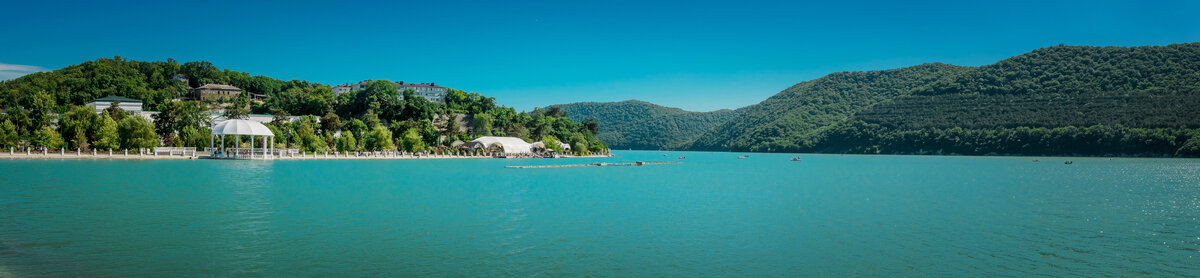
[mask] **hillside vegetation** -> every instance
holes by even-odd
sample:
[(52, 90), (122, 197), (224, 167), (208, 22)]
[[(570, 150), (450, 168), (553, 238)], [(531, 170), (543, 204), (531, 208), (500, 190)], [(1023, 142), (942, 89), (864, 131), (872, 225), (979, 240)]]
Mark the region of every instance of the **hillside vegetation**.
[[(207, 147), (209, 143), (209, 120), (212, 113), (220, 111), (224, 118), (246, 118), (248, 113), (270, 113), (276, 119), (268, 125), (279, 139), (280, 147), (297, 148), (306, 151), (373, 151), (398, 149), (415, 152), (424, 151), (458, 140), (467, 141), (480, 136), (513, 136), (529, 141), (563, 142), (571, 145), (573, 152), (585, 153), (604, 150), (607, 144), (595, 138), (596, 125), (577, 122), (563, 116), (538, 110), (523, 112), (497, 105), (494, 98), (458, 90), (448, 90), (443, 102), (431, 102), (410, 90), (400, 91), (394, 83), (382, 80), (373, 80), (361, 90), (335, 95), (329, 86), (298, 80), (284, 81), (264, 76), (219, 69), (208, 62), (200, 61), (181, 64), (173, 60), (149, 62), (135, 61), (114, 57), (94, 60), (48, 72), (35, 73), (0, 83), (0, 106), (5, 112), (0, 118), (0, 147), (103, 148), (144, 148), (158, 146)], [(97, 117), (91, 108), (81, 107), (88, 101), (110, 95), (144, 100), (143, 110), (157, 111), (152, 122), (140, 117), (132, 117), (115, 107)], [(188, 88), (210, 83), (233, 85), (245, 91), (232, 100), (193, 101), (186, 97)], [(188, 83), (171, 78), (177, 74), (187, 75)], [(471, 119), (464, 126), (458, 119)], [(303, 116), (293, 121), (289, 115)], [(546, 144), (557, 149), (559, 144)]]
[(602, 103), (596, 102), (586, 102), (556, 105), (564, 111), (566, 116), (578, 121), (592, 119), (599, 124), (599, 133), (597, 137), (616, 149), (635, 149), (644, 150), (677, 149), (695, 140), (698, 136), (733, 117), (736, 113), (731, 110), (720, 110), (708, 112), (694, 112), (681, 109), (661, 106), (638, 100), (626, 100), (628, 101)]
[(689, 148), (696, 150), (734, 151), (764, 151), (769, 152), (809, 150), (814, 147), (824, 131), (831, 127), (845, 122), (856, 113), (878, 103), (886, 101), (898, 96), (907, 95), (914, 89), (934, 81), (964, 72), (970, 68), (938, 63), (932, 63), (898, 69), (862, 72), (843, 72), (796, 84), (758, 104), (738, 109), (738, 115), (721, 125), (700, 136)]
[[(692, 149), (793, 152), (1012, 154), (1040, 155), (1147, 155), (1200, 156), (1200, 67), (1200, 42), (1165, 46), (1129, 47), (1091, 47), (1069, 46), (1049, 47), (977, 68), (942, 66), (939, 71), (918, 70), (938, 65), (926, 65), (887, 71), (837, 74), (798, 84), (760, 104), (740, 109), (741, 115), (693, 143)], [(829, 101), (813, 101), (839, 95), (853, 96)]]

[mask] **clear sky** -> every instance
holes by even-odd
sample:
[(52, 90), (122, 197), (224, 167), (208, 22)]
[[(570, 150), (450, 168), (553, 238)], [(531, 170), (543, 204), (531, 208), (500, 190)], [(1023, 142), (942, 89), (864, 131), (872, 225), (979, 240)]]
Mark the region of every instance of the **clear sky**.
[(31, 71), (55, 69), (92, 59), (117, 55), (134, 60), (209, 60), (219, 67), (282, 79), (302, 79), (331, 85), (369, 79), (386, 79), (410, 82), (430, 82), (496, 97), (499, 103), (522, 110), (558, 103), (636, 99), (697, 111), (736, 108), (756, 103), (793, 84), (839, 71), (890, 69), (929, 62), (979, 66), (1051, 45), (1140, 46), (1200, 41), (1200, 1), (956, 1), (913, 3), (906, 1), (853, 2), (849, 1), (709, 2), (593, 1), (419, 1), (339, 2), (173, 1), (38, 1), (0, 2), (0, 80)]

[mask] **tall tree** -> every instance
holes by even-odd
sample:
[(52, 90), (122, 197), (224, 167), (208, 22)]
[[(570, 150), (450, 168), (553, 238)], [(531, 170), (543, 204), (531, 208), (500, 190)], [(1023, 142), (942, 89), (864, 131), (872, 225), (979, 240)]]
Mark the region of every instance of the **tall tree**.
[(59, 123), (59, 130), (62, 134), (64, 138), (69, 138), (70, 140), (68, 148), (79, 148), (83, 149), (88, 147), (90, 135), (94, 133), (93, 128), (94, 123), (98, 121), (98, 117), (93, 110), (94, 109), (84, 106), (74, 106), (66, 113), (62, 114)]
[(51, 127), (49, 126), (43, 126), (36, 131), (30, 139), (30, 144), (34, 146), (39, 146), (51, 149), (56, 149), (64, 147), (64, 142), (60, 134)]
[(382, 126), (377, 126), (365, 135), (364, 142), (364, 149), (371, 151), (391, 150), (396, 148), (393, 142), (391, 132), (386, 128)]
[(493, 119), (490, 114), (484, 113), (474, 115), (472, 120), (474, 132), (476, 136), (491, 136), (493, 127)]
[(116, 149), (120, 148), (120, 141), (117, 122), (112, 118), (108, 116), (98, 117), (96, 128), (96, 134), (93, 140), (92, 146), (97, 149)]
[(154, 124), (148, 120), (142, 117), (127, 117), (118, 123), (118, 132), (121, 139), (121, 146), (126, 149), (145, 148), (155, 147), (159, 145), (159, 140), (155, 132)]
[(6, 119), (2, 122), (0, 122), (0, 147), (16, 147), (19, 141), (19, 137), (16, 129), (16, 125), (13, 124), (12, 121)]

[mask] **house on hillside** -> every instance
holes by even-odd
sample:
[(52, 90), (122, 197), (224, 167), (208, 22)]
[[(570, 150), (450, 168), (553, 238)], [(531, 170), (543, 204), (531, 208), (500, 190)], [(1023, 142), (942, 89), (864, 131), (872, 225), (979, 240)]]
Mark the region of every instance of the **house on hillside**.
[(181, 82), (186, 86), (190, 88), (189, 79), (186, 75), (182, 74), (176, 74), (172, 76), (172, 80), (176, 80)]
[(351, 92), (353, 89), (352, 85), (346, 84), (341, 84), (343, 85), (339, 85), (332, 87), (332, 91), (334, 95), (338, 95)]
[(433, 83), (406, 83), (401, 81), (396, 83), (398, 85), (398, 89), (402, 92), (406, 90), (413, 90), (417, 95), (425, 98), (432, 102), (442, 102), (447, 91), (447, 87), (438, 86)]
[[(436, 85), (435, 83), (407, 83), (403, 81), (391, 82), (396, 85), (398, 90), (402, 92), (406, 90), (413, 90), (417, 96), (423, 97), (432, 102), (442, 102), (449, 88)], [(332, 87), (333, 94), (337, 95), (365, 89), (371, 80), (364, 80), (353, 84), (345, 84)]]
[(211, 100), (223, 101), (232, 100), (239, 96), (242, 92), (242, 89), (234, 86), (221, 84), (207, 84), (196, 88), (189, 89), (189, 92), (192, 97), (197, 100)]

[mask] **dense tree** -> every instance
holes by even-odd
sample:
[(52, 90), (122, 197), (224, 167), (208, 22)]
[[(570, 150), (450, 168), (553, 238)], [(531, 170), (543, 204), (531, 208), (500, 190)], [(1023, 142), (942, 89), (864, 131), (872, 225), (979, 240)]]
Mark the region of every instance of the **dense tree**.
[(159, 145), (159, 139), (155, 132), (154, 124), (148, 120), (142, 117), (131, 116), (121, 120), (118, 124), (118, 133), (121, 140), (121, 147), (126, 149), (147, 148), (155, 147)]
[(540, 139), (547, 149), (553, 150), (557, 152), (561, 153), (565, 151), (560, 144), (560, 140), (554, 136), (550, 135), (546, 135)]
[(115, 121), (121, 121), (124, 117), (128, 116), (128, 112), (123, 109), (119, 107), (120, 101), (113, 101), (107, 109), (105, 107), (104, 114), (111, 118)]
[(474, 129), (473, 131), (476, 136), (492, 136), (493, 120), (490, 114), (484, 113), (480, 114), (473, 115), (472, 124)]
[(43, 126), (34, 133), (30, 140), (30, 145), (45, 147), (51, 149), (58, 149), (64, 147), (65, 144), (59, 132), (58, 132), (49, 126)]
[(93, 137), (92, 146), (97, 149), (116, 149), (120, 148), (120, 140), (117, 121), (107, 115), (103, 115), (98, 118), (96, 126), (96, 135)]
[(404, 134), (402, 138), (402, 145), (404, 150), (411, 152), (422, 152), (426, 150), (426, 144), (425, 142), (418, 133), (416, 129), (408, 129)]
[[(164, 101), (157, 106), (159, 113), (153, 115), (155, 125), (157, 134), (164, 138), (180, 138), (184, 129), (190, 127), (193, 131), (209, 126), (209, 118), (205, 113), (200, 103), (193, 101)], [(170, 140), (166, 145), (182, 145)]]
[(354, 138), (365, 138), (363, 135), (371, 129), (362, 121), (358, 119), (352, 119), (347, 128), (354, 136)]
[(376, 126), (364, 135), (364, 144), (363, 148), (368, 151), (373, 151), (390, 150), (395, 149), (395, 145), (393, 142), (392, 133), (386, 128), (382, 126)]
[(53, 96), (45, 91), (39, 91), (36, 93), (31, 95), (29, 103), (27, 107), (31, 110), (29, 117), (31, 120), (31, 126), (27, 129), (32, 130), (38, 130), (44, 127), (51, 125), (55, 117), (54, 109), (56, 106), (56, 102)]
[(7, 119), (0, 123), (0, 147), (17, 147), (20, 139), (19, 135), (18, 135), (16, 126), (11, 121)]
[(333, 134), (342, 129), (343, 125), (338, 115), (331, 112), (321, 118), (320, 123), (321, 129), (324, 134)]
[(336, 149), (339, 151), (354, 151), (358, 150), (358, 144), (353, 132), (347, 132), (343, 134), (337, 138)]
[(88, 147), (90, 139), (94, 133), (94, 125), (99, 119), (96, 113), (91, 108), (84, 106), (74, 106), (67, 112), (61, 115), (58, 126), (59, 130), (63, 137), (69, 139), (67, 148), (78, 148), (85, 149)]

